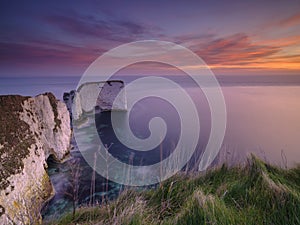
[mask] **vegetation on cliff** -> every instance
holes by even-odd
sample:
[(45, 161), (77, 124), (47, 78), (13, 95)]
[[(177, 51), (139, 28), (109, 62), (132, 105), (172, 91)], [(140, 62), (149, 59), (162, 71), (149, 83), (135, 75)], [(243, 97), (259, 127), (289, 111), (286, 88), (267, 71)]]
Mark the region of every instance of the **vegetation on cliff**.
[(44, 95), (48, 96), (50, 104), (52, 107), (53, 112), (54, 116), (55, 125), (53, 129), (54, 132), (57, 132), (61, 127), (61, 123), (62, 123), (60, 119), (58, 117), (57, 104), (58, 100), (56, 98), (52, 93), (48, 92), (44, 94)]
[(65, 155), (69, 153), (71, 134), (69, 114), (65, 105), (57, 100), (54, 95), (50, 93), (33, 97), (25, 97), (17, 95), (8, 95), (0, 96), (0, 224), (40, 224), (42, 220), (40, 211), (46, 201), (54, 195), (53, 188), (48, 175), (45, 170), (47, 157), (52, 154), (57, 160), (62, 160)]
[(287, 170), (272, 166), (262, 161), (253, 155), (248, 161), (246, 165), (229, 168), (225, 165), (216, 169), (210, 170), (204, 174), (180, 174), (164, 182), (154, 189), (127, 189), (115, 200), (99, 206), (91, 207), (83, 207), (79, 209), (74, 218), (71, 214), (67, 214), (58, 221), (53, 221), (52, 224), (148, 224), (193, 224), (197, 225), (202, 224), (245, 224), (249, 225), (253, 224), (300, 224), (300, 166)]
[(0, 138), (0, 190), (5, 190), (9, 185), (9, 181), (6, 179), (10, 176), (21, 172), (24, 166), (23, 159), (27, 157), (29, 153), (29, 148), (32, 143), (34, 143), (34, 139), (30, 131), (29, 126), (26, 122), (22, 121), (19, 117), (19, 113), (23, 111), (22, 105), (25, 100), (30, 98), (17, 95), (8, 95), (6, 96), (0, 96)]

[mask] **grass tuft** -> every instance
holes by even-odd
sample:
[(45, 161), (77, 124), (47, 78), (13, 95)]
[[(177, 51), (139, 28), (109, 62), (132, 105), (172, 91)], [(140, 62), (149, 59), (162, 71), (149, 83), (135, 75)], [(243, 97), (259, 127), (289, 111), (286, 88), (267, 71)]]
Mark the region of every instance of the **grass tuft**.
[(131, 225), (146, 224), (182, 224), (196, 225), (203, 224), (220, 224), (224, 225), (241, 224), (284, 224), (289, 225), (296, 224), (300, 224), (300, 166), (290, 169), (283, 169), (267, 164), (253, 155), (249, 159), (247, 165), (229, 168), (225, 165), (215, 169), (207, 171), (205, 174), (178, 174), (170, 179), (162, 183), (156, 189), (140, 190), (126, 190), (115, 200), (105, 205), (95, 207), (83, 208), (78, 210), (74, 220), (70, 214), (67, 214), (62, 218), (57, 221), (53, 221), (52, 224), (125, 224)]

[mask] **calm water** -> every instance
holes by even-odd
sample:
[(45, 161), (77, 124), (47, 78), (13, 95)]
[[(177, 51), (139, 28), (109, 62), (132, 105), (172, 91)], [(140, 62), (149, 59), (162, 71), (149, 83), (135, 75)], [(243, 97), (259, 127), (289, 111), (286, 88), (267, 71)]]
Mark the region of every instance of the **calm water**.
[(11, 78), (0, 78), (0, 95), (15, 94), (19, 94), (29, 96), (34, 96), (43, 93), (48, 92), (52, 92), (58, 99), (62, 99), (63, 93), (70, 90), (75, 89), (80, 78), (78, 77), (32, 77), (28, 78), (18, 77)]
[[(231, 80), (227, 81), (221, 80), (227, 111), (227, 127), (221, 151), (220, 158), (231, 163), (242, 161), (249, 153), (253, 152), (270, 162), (285, 167), (290, 167), (300, 162), (300, 86), (298, 82), (284, 82), (280, 80), (276, 82), (267, 79), (258, 81), (248, 80), (241, 82)], [(162, 157), (167, 157), (178, 140), (180, 126), (178, 114), (172, 106), (163, 100), (155, 98), (146, 98), (135, 105), (130, 115), (130, 123), (133, 133), (142, 139), (149, 135), (148, 124), (149, 120), (156, 116), (163, 118), (168, 126), (168, 133), (161, 146), (164, 150)], [(28, 78), (0, 79), (0, 94), (11, 94), (34, 95), (51, 91), (61, 100), (64, 92), (75, 89), (79, 78), (69, 77), (60, 78)], [(148, 165), (159, 161), (161, 157), (158, 147), (150, 151), (151, 157), (137, 151), (133, 151), (123, 146), (115, 137), (110, 122), (110, 115), (104, 112), (96, 117), (97, 130), (102, 141), (109, 145), (113, 143), (110, 152), (125, 162)], [(174, 77), (175, 81), (185, 88), (197, 106), (201, 125), (201, 132), (199, 142), (197, 146), (197, 151), (200, 155), (207, 142), (210, 130), (210, 111), (203, 93), (190, 80)], [(66, 164), (57, 164), (50, 161), (49, 172), (57, 193), (44, 213), (49, 216), (70, 207), (70, 203), (64, 193), (67, 188), (65, 180), (68, 176), (68, 169)], [(75, 147), (72, 153), (73, 157), (79, 160), (83, 173), (80, 203), (87, 204), (91, 201), (90, 196), (91, 181), (93, 174), (92, 170), (82, 158), (74, 142)], [(107, 194), (111, 197), (117, 196), (121, 186), (112, 182), (107, 183), (101, 176), (95, 174), (95, 194), (92, 201), (102, 201)], [(135, 77), (127, 77), (125, 81), (129, 82)], [(197, 162), (197, 156), (194, 156), (193, 162)]]

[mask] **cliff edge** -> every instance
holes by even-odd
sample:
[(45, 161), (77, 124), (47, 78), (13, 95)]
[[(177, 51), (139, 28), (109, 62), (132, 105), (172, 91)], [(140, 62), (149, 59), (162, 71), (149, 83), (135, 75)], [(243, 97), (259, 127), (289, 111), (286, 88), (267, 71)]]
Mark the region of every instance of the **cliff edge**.
[(44, 203), (53, 196), (54, 191), (47, 173), (46, 172), (47, 165), (46, 160), (51, 155), (58, 160), (62, 160), (69, 152), (71, 136), (70, 120), (70, 116), (66, 106), (63, 102), (58, 101), (52, 93), (46, 93), (35, 97), (26, 97), (15, 95), (0, 96), (0, 224), (37, 224), (41, 223), (41, 218), (40, 211)]

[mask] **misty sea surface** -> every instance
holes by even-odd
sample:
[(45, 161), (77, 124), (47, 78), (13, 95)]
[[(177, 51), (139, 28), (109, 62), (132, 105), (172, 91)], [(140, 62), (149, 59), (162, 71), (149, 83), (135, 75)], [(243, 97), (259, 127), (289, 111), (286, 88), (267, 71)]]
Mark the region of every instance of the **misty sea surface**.
[[(221, 84), (227, 111), (227, 123), (225, 135), (220, 153), (214, 163), (225, 161), (230, 164), (243, 162), (249, 153), (254, 153), (268, 162), (284, 167), (291, 167), (300, 162), (300, 83), (296, 82), (286, 83), (282, 81), (272, 82), (272, 80), (260, 80), (256, 82), (244, 80), (238, 80), (219, 78)], [(149, 165), (169, 156), (177, 142), (181, 128), (178, 112), (166, 101), (154, 97), (143, 99), (136, 104), (130, 113), (130, 125), (133, 133), (140, 138), (145, 138), (149, 136), (148, 123), (152, 117), (162, 117), (167, 125), (167, 135), (160, 146), (148, 152), (151, 156), (124, 147), (115, 136), (111, 124), (109, 111), (95, 115), (96, 124), (99, 137), (107, 146), (111, 146), (110, 153), (117, 158), (127, 163)], [(27, 77), (25, 78), (0, 78), (0, 95), (15, 94), (33, 96), (50, 91), (61, 101), (64, 93), (76, 89), (79, 77)], [(108, 199), (115, 198), (123, 187), (118, 184), (109, 181), (97, 174), (93, 173), (93, 169), (86, 163), (76, 145), (75, 138), (72, 142), (71, 156), (79, 161), (82, 171), (79, 204), (83, 205), (100, 203)], [(68, 183), (69, 169), (66, 162), (61, 164), (57, 163), (50, 158), (48, 172), (57, 194), (43, 209), (43, 216), (47, 219), (60, 216), (64, 212), (71, 209), (71, 202), (65, 193), (68, 189)], [(198, 111), (200, 122), (200, 135), (196, 152), (191, 160), (190, 165), (197, 164), (200, 155), (206, 145), (210, 132), (211, 119), (209, 106), (203, 93), (191, 80), (177, 76), (169, 76), (190, 94)], [(138, 77), (132, 76), (124, 77), (125, 85)], [(98, 148), (86, 138), (88, 147), (94, 149)], [(88, 122), (82, 132), (82, 137), (89, 128)], [(90, 194), (92, 185), (94, 188), (93, 195)], [(162, 148), (164, 155), (159, 155)]]

